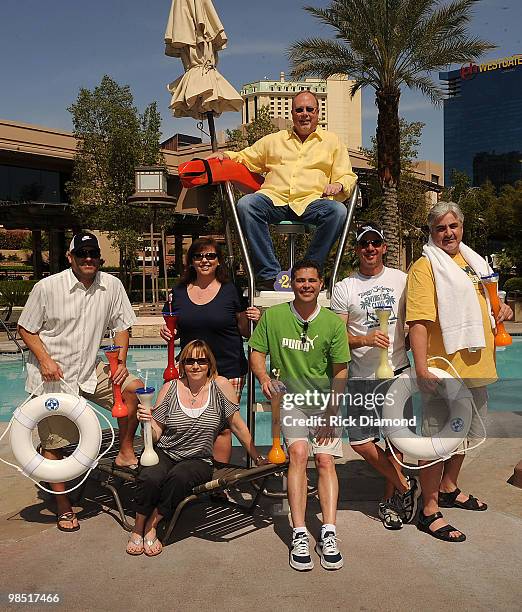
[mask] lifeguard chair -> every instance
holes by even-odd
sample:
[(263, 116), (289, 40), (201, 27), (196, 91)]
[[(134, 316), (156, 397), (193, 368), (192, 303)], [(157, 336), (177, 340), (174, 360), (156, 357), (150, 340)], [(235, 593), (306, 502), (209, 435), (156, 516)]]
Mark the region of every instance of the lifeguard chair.
[[(251, 193), (260, 188), (264, 179), (259, 175), (252, 173), (243, 165), (231, 160), (205, 160), (197, 159), (180, 165), (179, 173), (183, 186), (189, 188), (211, 184), (218, 184), (222, 185), (229, 214), (224, 213), (225, 232), (231, 270), (234, 269), (232, 240), (230, 229), (231, 221), (239, 237), (239, 244), (248, 281), (246, 293), (248, 305), (264, 308), (281, 303), (290, 301), (293, 294), (287, 291), (256, 291), (254, 271), (247, 242), (239, 219), (234, 192), (234, 186), (244, 193)], [(360, 199), (360, 188), (356, 185), (351, 195), (345, 202), (347, 206), (347, 216), (338, 242), (335, 260), (328, 286), (319, 296), (319, 303), (329, 308), (331, 295), (336, 282), (341, 261), (355, 209)], [(296, 237), (311, 230), (314, 226), (293, 221), (283, 221), (273, 226), (276, 233), (288, 235), (288, 249), (289, 269), (296, 262), (295, 245)], [(255, 399), (255, 378), (249, 367), (247, 382), (247, 426), (255, 440), (255, 415), (257, 411)], [(251, 331), (254, 325), (250, 321)], [(249, 358), (251, 350), (249, 346), (248, 351)]]

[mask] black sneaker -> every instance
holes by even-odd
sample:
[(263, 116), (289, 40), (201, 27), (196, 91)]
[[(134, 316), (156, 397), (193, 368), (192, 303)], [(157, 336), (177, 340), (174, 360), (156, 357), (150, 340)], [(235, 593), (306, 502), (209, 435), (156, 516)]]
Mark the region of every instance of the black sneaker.
[(258, 279), (255, 283), (255, 287), (257, 291), (274, 291), (274, 284), (276, 279), (274, 278), (270, 278), (272, 279)]
[(391, 498), (379, 503), (378, 510), (378, 515), (386, 529), (393, 530), (400, 530), (403, 526), (403, 522), (401, 518), (394, 498)]
[(324, 533), (323, 538), (317, 541), (315, 549), (318, 555), (320, 555), (322, 567), (328, 570), (336, 570), (343, 567), (344, 561), (337, 545), (337, 539), (334, 533), (330, 531)]
[(418, 501), (421, 494), (421, 488), (417, 477), (408, 475), (406, 478), (410, 488), (400, 496), (400, 504), (402, 507), (402, 517), (405, 523), (410, 523), (414, 520), (417, 513), (418, 505)]
[(308, 533), (300, 532), (293, 537), (290, 552), (289, 564), (292, 568), (298, 571), (308, 571), (314, 568), (314, 564), (310, 554)]

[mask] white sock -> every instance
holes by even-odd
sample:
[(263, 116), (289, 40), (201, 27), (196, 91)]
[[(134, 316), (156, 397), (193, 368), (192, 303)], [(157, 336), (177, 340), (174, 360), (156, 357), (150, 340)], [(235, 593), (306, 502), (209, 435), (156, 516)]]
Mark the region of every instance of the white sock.
[(323, 539), (326, 532), (333, 532), (334, 535), (336, 535), (336, 526), (332, 524), (323, 524), (321, 528), (321, 531), (320, 538)]
[(293, 537), (295, 537), (299, 534), (302, 533), (307, 534), (307, 530), (305, 526), (301, 527), (297, 527), (293, 528)]

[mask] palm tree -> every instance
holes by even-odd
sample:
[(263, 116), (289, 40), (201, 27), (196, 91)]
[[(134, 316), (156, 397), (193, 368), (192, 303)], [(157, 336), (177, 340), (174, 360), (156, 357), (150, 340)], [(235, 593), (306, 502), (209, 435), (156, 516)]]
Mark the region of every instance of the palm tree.
[(304, 7), (307, 11), (335, 30), (335, 40), (310, 38), (294, 42), (289, 49), (293, 77), (318, 76), (324, 79), (337, 74), (345, 74), (355, 81), (351, 89), (352, 96), (361, 87), (369, 86), (375, 89), (375, 100), (378, 110), (376, 137), (377, 143), (377, 170), (383, 193), (383, 225), (388, 241), (388, 264), (394, 267), (399, 266), (399, 223), (397, 201), (397, 188), (400, 177), (399, 99), (403, 86), (419, 90), (435, 104), (441, 104), (442, 90), (430, 76), (430, 72), (446, 69), (449, 64), (475, 61), (485, 52), (496, 47), (490, 43), (470, 35), (467, 28), (473, 6), (478, 0), (455, 0), (442, 6), (440, 0), (333, 0), (328, 8)]

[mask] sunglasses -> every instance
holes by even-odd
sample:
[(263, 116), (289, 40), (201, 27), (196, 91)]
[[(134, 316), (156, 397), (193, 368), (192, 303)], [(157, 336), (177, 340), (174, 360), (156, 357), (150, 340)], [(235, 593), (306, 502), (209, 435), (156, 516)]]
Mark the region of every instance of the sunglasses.
[(196, 364), (196, 363), (200, 366), (208, 366), (209, 364), (209, 359), (205, 357), (201, 358), (196, 358), (188, 357), (183, 360), (183, 364), (187, 366), (192, 366)]
[(207, 259), (208, 261), (212, 261), (216, 259), (218, 257), (217, 253), (213, 252), (208, 252), (206, 253), (195, 253), (191, 258), (195, 261), (200, 261), (203, 259)]
[(315, 112), (317, 109), (316, 107), (312, 107), (306, 106), (308, 107), (299, 107), (295, 108), (295, 112), (299, 114), (304, 112), (306, 109), (306, 112), (311, 113)]
[(384, 240), (380, 239), (375, 239), (373, 240), (360, 240), (359, 242), (359, 246), (363, 249), (367, 248), (370, 244), (374, 247), (376, 248), (382, 246)]
[(95, 259), (100, 258), (102, 252), (98, 249), (91, 250), (85, 249), (79, 249), (73, 252), (74, 256), (78, 258), (88, 258)]
[(306, 343), (307, 339), (307, 333), (309, 325), (309, 322), (307, 321), (306, 320), (303, 324), (303, 328), (302, 330), (300, 339), (302, 344), (304, 345)]

